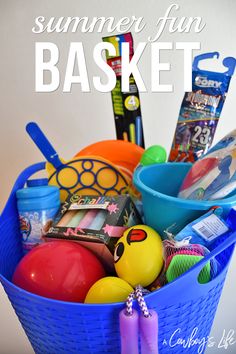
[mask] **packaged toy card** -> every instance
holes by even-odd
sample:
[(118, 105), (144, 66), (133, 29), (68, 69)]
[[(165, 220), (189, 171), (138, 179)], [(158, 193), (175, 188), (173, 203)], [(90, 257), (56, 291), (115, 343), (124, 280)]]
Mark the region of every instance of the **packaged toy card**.
[(122, 236), (124, 231), (129, 227), (142, 222), (137, 210), (130, 197), (125, 195), (113, 196), (114, 197), (104, 196), (82, 196), (75, 194), (68, 198), (62, 206), (52, 226), (46, 236), (47, 241), (58, 239), (77, 241), (85, 247), (93, 251), (103, 263), (106, 267), (108, 271), (113, 269), (113, 254), (115, 245), (118, 239)]
[(236, 193), (236, 129), (217, 143), (204, 157), (194, 163), (184, 180), (178, 196), (185, 199), (212, 200), (223, 199), (221, 198), (229, 197)]
[(121, 79), (122, 71), (121, 73), (122, 48), (121, 44), (125, 42), (129, 43), (130, 53), (130, 60), (134, 54), (132, 33), (127, 33), (113, 36), (104, 37), (102, 41), (112, 43), (116, 50), (116, 56), (111, 56), (106, 52), (107, 62), (109, 64), (116, 74), (116, 86), (111, 92), (116, 129), (117, 139), (129, 141), (138, 145), (144, 147), (144, 141), (139, 94), (138, 88), (132, 74), (129, 79), (129, 92), (121, 92)]
[(225, 221), (223, 217), (221, 216), (222, 212), (222, 208), (213, 208), (205, 214), (194, 221), (185, 226), (175, 237), (175, 241), (182, 241), (187, 238), (189, 239), (190, 243), (195, 244), (199, 244), (209, 248), (216, 240), (225, 235), (232, 232), (232, 229), (230, 228), (229, 221)]
[(193, 162), (199, 158), (208, 151), (212, 143), (220, 116), (228, 90), (231, 78), (234, 72), (236, 62), (235, 58), (228, 57), (223, 60), (223, 64), (228, 70), (222, 73), (203, 70), (199, 69), (198, 65), (199, 61), (210, 58), (219, 57), (219, 52), (201, 54), (195, 58), (193, 63), (192, 82), (192, 92), (186, 92), (183, 99), (179, 114), (176, 130), (169, 157), (169, 161)]

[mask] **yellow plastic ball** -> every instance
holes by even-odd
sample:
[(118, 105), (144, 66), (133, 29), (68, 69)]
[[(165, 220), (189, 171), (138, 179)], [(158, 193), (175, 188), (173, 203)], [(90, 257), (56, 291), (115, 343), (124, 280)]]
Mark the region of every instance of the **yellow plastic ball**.
[(163, 264), (163, 246), (161, 238), (157, 232), (151, 228), (145, 225), (137, 225), (126, 230), (116, 245), (114, 255), (115, 269), (119, 277), (123, 279), (134, 287), (140, 284), (144, 287), (150, 285), (155, 280), (162, 270)]
[(123, 302), (127, 299), (128, 295), (133, 291), (133, 288), (124, 280), (117, 277), (104, 277), (96, 282), (89, 290), (87, 294), (85, 299), (85, 303), (104, 303)]

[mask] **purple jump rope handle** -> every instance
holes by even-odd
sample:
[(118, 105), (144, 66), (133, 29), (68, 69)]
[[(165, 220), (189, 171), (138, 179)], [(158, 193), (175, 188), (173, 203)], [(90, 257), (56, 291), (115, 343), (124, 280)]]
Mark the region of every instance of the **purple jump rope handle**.
[(141, 340), (141, 353), (144, 354), (158, 354), (158, 317), (156, 311), (152, 310), (149, 310), (151, 316), (145, 318), (143, 314), (140, 314), (139, 323), (140, 332)]
[(132, 315), (127, 315), (126, 310), (122, 310), (119, 315), (120, 326), (121, 346), (121, 354), (139, 354), (138, 339), (139, 323), (139, 319), (138, 312), (134, 309)]

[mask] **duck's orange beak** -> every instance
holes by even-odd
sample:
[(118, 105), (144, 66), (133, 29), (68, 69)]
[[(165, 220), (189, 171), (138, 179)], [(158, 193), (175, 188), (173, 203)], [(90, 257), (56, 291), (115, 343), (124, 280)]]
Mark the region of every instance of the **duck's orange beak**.
[(140, 229), (131, 229), (128, 234), (127, 237), (127, 242), (129, 245), (133, 242), (141, 242), (143, 241), (147, 238), (147, 234), (144, 230)]

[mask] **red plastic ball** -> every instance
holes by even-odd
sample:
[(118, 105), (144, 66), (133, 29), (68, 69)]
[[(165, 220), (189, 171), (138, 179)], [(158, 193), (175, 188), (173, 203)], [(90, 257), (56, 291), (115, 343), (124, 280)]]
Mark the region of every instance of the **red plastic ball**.
[(13, 276), (13, 283), (18, 286), (30, 292), (46, 297), (59, 300), (73, 302), (83, 302), (87, 293), (90, 288), (96, 281), (105, 276), (104, 268), (100, 262), (92, 252), (75, 242), (61, 241), (54, 241), (39, 245), (32, 250), (21, 260), (16, 269)]

